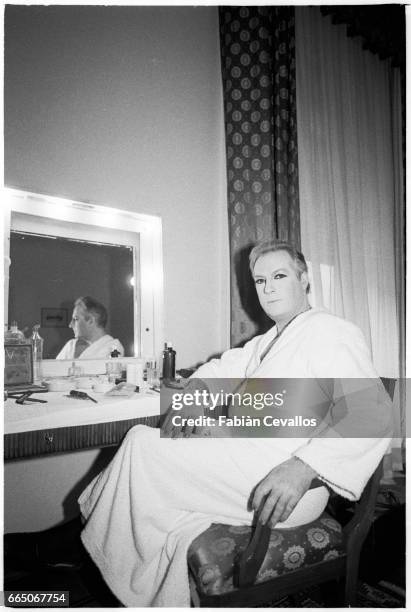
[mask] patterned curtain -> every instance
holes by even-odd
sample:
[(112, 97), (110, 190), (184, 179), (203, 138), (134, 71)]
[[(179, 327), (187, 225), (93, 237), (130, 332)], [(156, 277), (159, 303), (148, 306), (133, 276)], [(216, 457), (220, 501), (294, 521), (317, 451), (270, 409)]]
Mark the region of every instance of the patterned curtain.
[(300, 243), (295, 83), (294, 9), (290, 7), (261, 6), (257, 7), (220, 7), (220, 34), (225, 113), (231, 276), (231, 345), (235, 346), (272, 325), (260, 310), (248, 271), (248, 254), (254, 243), (273, 238), (290, 241), (299, 247)]

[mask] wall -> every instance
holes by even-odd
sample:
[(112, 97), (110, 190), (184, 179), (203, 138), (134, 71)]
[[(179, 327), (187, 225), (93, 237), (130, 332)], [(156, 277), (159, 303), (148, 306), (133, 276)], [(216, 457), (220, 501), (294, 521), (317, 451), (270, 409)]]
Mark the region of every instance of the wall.
[(226, 323), (227, 301), (222, 286), (225, 251), (225, 169), (217, 7), (158, 7), (8, 6), (5, 15), (5, 183), (10, 186), (162, 216), (163, 224), (165, 295), (165, 339), (173, 341), (177, 349), (179, 366), (189, 366), (226, 346)]
[[(5, 181), (8, 186), (162, 216), (165, 292), (165, 339), (173, 342), (177, 350), (177, 367), (190, 366), (227, 347), (229, 316), (227, 227), (223, 114), (219, 52), (217, 7), (9, 6), (5, 13), (5, 93), (4, 97)], [(24, 528), (25, 520), (32, 530), (60, 519), (64, 513), (62, 501), (67, 493), (67, 483), (57, 478), (64, 463), (58, 457), (36, 460), (36, 470), (27, 470), (23, 463), (6, 466), (5, 529)], [(42, 515), (42, 505), (32, 506), (30, 515), (20, 512), (18, 521), (13, 518), (14, 507), (21, 502), (17, 491), (13, 492), (13, 481), (33, 500), (38, 484), (32, 473), (47, 474), (48, 482), (54, 482), (47, 489), (47, 522)], [(82, 477), (90, 456), (84, 454), (74, 454), (66, 465), (71, 479)]]
[(57, 455), (53, 458), (38, 458), (8, 462), (5, 467), (4, 478), (4, 528), (5, 532), (42, 530), (78, 515), (77, 499), (81, 492), (90, 481), (110, 460), (114, 453), (114, 447), (101, 450), (96, 449)]

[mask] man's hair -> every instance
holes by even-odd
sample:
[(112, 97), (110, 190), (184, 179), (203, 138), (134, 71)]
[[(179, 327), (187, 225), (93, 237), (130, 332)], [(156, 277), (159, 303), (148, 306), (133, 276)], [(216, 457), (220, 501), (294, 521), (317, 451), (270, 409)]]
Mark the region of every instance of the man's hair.
[[(293, 261), (295, 266), (298, 278), (301, 278), (302, 273), (308, 273), (308, 267), (304, 255), (291, 244), (283, 241), (275, 240), (270, 240), (257, 244), (251, 251), (249, 255), (249, 261), (251, 273), (253, 274), (255, 264), (258, 258), (265, 254), (278, 251), (283, 251), (287, 252)], [(310, 289), (310, 285), (309, 282), (305, 291), (308, 293)]]
[(108, 315), (105, 306), (90, 296), (86, 296), (77, 298), (75, 302), (75, 306), (82, 306), (86, 311), (90, 315), (94, 316), (98, 327), (105, 328), (107, 324)]

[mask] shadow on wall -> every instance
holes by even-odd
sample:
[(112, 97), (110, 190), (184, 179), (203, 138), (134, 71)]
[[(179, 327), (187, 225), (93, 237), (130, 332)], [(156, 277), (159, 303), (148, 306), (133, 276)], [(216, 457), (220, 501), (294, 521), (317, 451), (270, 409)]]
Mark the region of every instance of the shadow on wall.
[(110, 462), (114, 456), (118, 448), (117, 446), (102, 449), (87, 472), (76, 484), (69, 492), (64, 499), (62, 504), (64, 513), (63, 523), (79, 515), (79, 508), (77, 500), (81, 494), (94, 477), (98, 475)]
[[(234, 259), (234, 267), (235, 279), (240, 300), (240, 307), (243, 313), (238, 313), (237, 318), (239, 315), (245, 320), (250, 319), (256, 327), (255, 331), (249, 338), (242, 340), (232, 348), (241, 347), (255, 335), (263, 334), (273, 326), (273, 321), (265, 314), (260, 305), (251, 273), (249, 267), (249, 256), (250, 252), (254, 246), (254, 243), (244, 247), (235, 254)], [(221, 357), (221, 353), (216, 353), (209, 356), (207, 361), (215, 358), (217, 359)], [(199, 362), (191, 367), (191, 372), (193, 372), (205, 362)], [(233, 309), (233, 301), (231, 307)]]

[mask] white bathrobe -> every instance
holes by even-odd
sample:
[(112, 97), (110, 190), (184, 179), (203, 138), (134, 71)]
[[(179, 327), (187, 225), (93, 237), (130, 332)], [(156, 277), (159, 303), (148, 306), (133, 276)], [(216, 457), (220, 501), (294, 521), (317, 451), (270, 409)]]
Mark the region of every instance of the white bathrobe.
[[(310, 465), (333, 489), (351, 499), (357, 498), (388, 447), (389, 401), (384, 399), (378, 410), (388, 417), (381, 420), (381, 438), (336, 438), (335, 432), (315, 439), (183, 439), (160, 438), (159, 430), (138, 426), (130, 430), (110, 465), (88, 486), (79, 499), (81, 511), (87, 522), (81, 539), (114, 593), (125, 606), (181, 607), (190, 605), (186, 554), (191, 541), (212, 523), (251, 524), (252, 514), (246, 510), (252, 488), (275, 466), (295, 455)], [(257, 378), (354, 378), (377, 379), (363, 336), (356, 326), (317, 308), (298, 316), (287, 328), (260, 364), (260, 356), (277, 332), (275, 326), (262, 336), (255, 337), (241, 349), (228, 350), (219, 360), (213, 360), (198, 369), (194, 376), (212, 385), (212, 379), (252, 377)], [(287, 521), (277, 527), (290, 527), (312, 521), (320, 515), (328, 500), (327, 488), (320, 487), (305, 494)]]
[[(120, 353), (120, 357), (124, 355), (124, 349), (120, 341), (114, 338), (110, 334), (106, 334), (88, 346), (76, 359), (109, 359), (112, 351), (116, 349)], [(61, 350), (55, 359), (64, 360), (73, 360), (74, 358), (75, 350), (77, 339), (75, 338), (68, 341)]]

